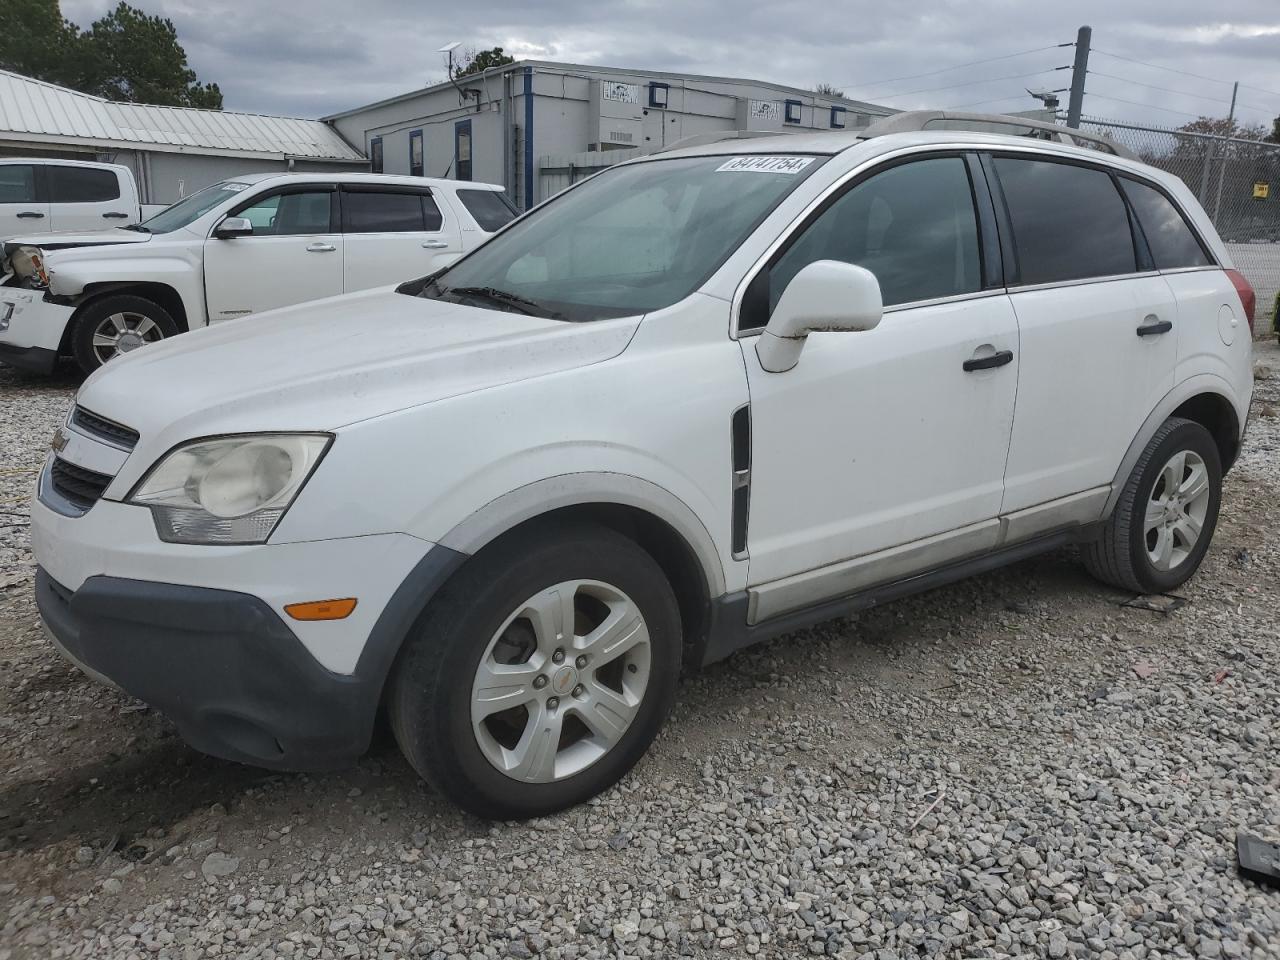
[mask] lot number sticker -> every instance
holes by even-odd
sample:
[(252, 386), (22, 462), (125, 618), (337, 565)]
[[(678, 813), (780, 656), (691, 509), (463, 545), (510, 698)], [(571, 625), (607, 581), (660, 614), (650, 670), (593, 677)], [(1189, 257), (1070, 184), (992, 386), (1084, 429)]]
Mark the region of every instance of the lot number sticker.
[(799, 173), (812, 163), (814, 157), (796, 156), (743, 156), (730, 159), (717, 168), (717, 172), (757, 172), (789, 174), (793, 175)]

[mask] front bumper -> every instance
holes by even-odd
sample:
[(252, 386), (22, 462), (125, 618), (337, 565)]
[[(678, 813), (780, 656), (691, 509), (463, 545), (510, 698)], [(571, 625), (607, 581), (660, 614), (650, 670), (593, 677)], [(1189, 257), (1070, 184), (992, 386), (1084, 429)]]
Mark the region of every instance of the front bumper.
[(0, 287), (0, 360), (13, 366), (45, 373), (52, 372), (65, 331), (74, 312), (74, 307), (49, 302), (44, 299), (44, 291), (13, 287)]
[(96, 576), (72, 593), (38, 568), (35, 591), (39, 612), (56, 643), (74, 663), (160, 710), (175, 723), (184, 739), (195, 749), (224, 758), (266, 767), (299, 770), (333, 769), (353, 763), (368, 747), (381, 686), (373, 677), (335, 675), (322, 667), (269, 605), (254, 596), (224, 590)]

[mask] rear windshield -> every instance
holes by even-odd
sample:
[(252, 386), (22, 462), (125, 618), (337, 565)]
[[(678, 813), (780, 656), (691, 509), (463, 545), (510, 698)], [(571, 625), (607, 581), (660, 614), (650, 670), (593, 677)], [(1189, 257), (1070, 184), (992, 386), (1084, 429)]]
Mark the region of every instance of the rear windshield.
[(502, 191), (468, 189), (457, 190), (458, 197), (480, 227), (487, 232), (494, 232), (518, 216), (518, 212)]
[(645, 313), (671, 305), (691, 294), (714, 272), (786, 195), (825, 161), (817, 156), (701, 156), (625, 164), (606, 170), (525, 216), (450, 268), (426, 280), (402, 286), (401, 292), (574, 321), (586, 321)]

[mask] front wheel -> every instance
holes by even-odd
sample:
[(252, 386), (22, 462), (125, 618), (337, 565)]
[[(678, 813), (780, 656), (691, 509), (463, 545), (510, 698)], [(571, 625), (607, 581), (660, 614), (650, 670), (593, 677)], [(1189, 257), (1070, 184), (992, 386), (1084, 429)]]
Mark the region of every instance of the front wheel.
[(84, 306), (77, 315), (72, 334), (72, 352), (77, 363), (87, 375), (113, 359), (146, 345), (177, 334), (178, 328), (168, 311), (151, 300), (131, 295), (105, 296)]
[(473, 559), (434, 601), (407, 644), (392, 679), (389, 712), (397, 742), (414, 768), (446, 797), (470, 812), (489, 819), (518, 819), (548, 814), (582, 802), (614, 784), (639, 760), (657, 734), (673, 702), (681, 655), (681, 625), (675, 596), (658, 563), (633, 541), (607, 528), (576, 524), (567, 528), (541, 527), (496, 546)]
[(1137, 593), (1163, 593), (1178, 587), (1193, 575), (1202, 561), (1215, 531), (1221, 496), (1222, 471), (1218, 449), (1210, 433), (1199, 423), (1180, 418), (1170, 418), (1157, 430), (1132, 470), (1113, 512), (1104, 525), (1102, 535), (1082, 550), (1087, 568), (1097, 579)]

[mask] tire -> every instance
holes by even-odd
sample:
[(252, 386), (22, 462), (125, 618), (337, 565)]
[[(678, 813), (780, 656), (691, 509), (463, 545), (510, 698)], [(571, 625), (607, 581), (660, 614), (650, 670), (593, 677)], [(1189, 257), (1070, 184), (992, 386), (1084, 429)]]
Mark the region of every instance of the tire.
[[(1184, 583), (1196, 572), (1212, 540), (1220, 508), (1222, 475), (1219, 451), (1210, 433), (1201, 424), (1180, 418), (1170, 418), (1158, 429), (1137, 461), (1099, 538), (1082, 548), (1086, 569), (1100, 581), (1140, 594), (1166, 593)], [(1171, 503), (1165, 500), (1177, 457), (1182, 457), (1182, 498)], [(1191, 497), (1192, 481), (1203, 466), (1204, 494)], [(1192, 532), (1197, 524), (1199, 528), (1192, 541)]]
[[(161, 306), (150, 300), (135, 295), (114, 295), (91, 301), (78, 312), (75, 319), (71, 339), (72, 354), (77, 363), (86, 374), (91, 373), (113, 358), (143, 345), (176, 335), (180, 330), (171, 315)], [(114, 349), (102, 341), (109, 336), (117, 341)]]
[[(672, 707), (682, 654), (681, 621), (674, 593), (658, 563), (636, 543), (609, 528), (578, 524), (557, 527), (538, 525), (490, 548), (469, 561), (435, 598), (405, 644), (391, 678), (388, 713), (397, 743), (415, 770), (450, 801), (481, 818), (504, 820), (542, 816), (579, 804), (619, 781), (646, 752)], [(576, 620), (570, 647), (555, 628), (570, 596)], [(592, 645), (605, 639), (634, 641), (620, 654), (621, 641), (606, 649)], [(555, 660), (557, 648), (566, 651), (563, 660)]]

